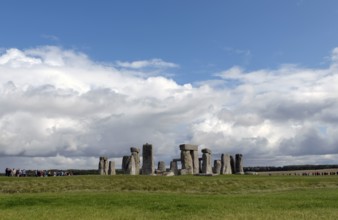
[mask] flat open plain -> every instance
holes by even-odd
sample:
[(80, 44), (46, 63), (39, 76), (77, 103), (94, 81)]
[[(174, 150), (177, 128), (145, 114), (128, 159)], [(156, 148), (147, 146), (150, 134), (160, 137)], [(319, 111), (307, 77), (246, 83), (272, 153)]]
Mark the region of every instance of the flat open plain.
[(176, 176), (172, 177), (154, 176), (126, 176), (122, 175), (110, 176), (93, 176), (75, 176), (39, 178), (33, 177), (22, 178), (8, 177), (0, 177), (0, 219), (151, 219), (338, 219), (338, 176), (249, 176), (245, 175), (211, 176)]

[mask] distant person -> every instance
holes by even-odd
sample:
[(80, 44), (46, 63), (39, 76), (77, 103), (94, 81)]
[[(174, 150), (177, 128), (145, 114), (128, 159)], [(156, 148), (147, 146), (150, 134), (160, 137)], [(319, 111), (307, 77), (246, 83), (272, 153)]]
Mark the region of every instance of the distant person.
[(11, 174), (11, 170), (12, 171), (10, 168), (6, 168), (5, 172), (6, 170), (6, 176), (8, 176), (8, 178)]
[(25, 177), (27, 176), (26, 171), (24, 168), (22, 171), (22, 176)]

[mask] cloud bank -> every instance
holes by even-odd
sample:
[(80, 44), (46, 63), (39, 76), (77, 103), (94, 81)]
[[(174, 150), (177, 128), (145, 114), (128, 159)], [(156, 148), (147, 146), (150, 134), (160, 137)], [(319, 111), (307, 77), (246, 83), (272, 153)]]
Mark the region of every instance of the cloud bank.
[(154, 144), (156, 159), (168, 160), (178, 156), (178, 144), (183, 143), (192, 143), (211, 148), (216, 158), (220, 153), (243, 153), (246, 159), (245, 165), (278, 165), (308, 163), (338, 163), (338, 126), (338, 47), (332, 51), (330, 66), (320, 69), (312, 69), (290, 65), (286, 65), (274, 70), (266, 69), (248, 72), (239, 67), (235, 67), (216, 74), (217, 80), (181, 85), (166, 76), (165, 70), (178, 67), (180, 65), (158, 59), (126, 62), (118, 61), (110, 65), (95, 62), (83, 53), (52, 46), (45, 46), (26, 50), (9, 49), (0, 54), (0, 144), (1, 168), (8, 166), (24, 166), (28, 168), (44, 167), (49, 168), (97, 168), (98, 156), (105, 155), (116, 160), (119, 165), (121, 156), (129, 154), (129, 147), (140, 147), (146, 142)]

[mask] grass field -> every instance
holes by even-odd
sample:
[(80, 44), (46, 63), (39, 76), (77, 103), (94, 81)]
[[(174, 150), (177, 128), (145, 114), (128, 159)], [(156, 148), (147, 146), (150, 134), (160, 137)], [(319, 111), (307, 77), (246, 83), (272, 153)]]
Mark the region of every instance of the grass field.
[(315, 176), (311, 177), (289, 176), (239, 176), (235, 175), (207, 177), (189, 176), (163, 177), (148, 176), (84, 176), (33, 178), (18, 178), (0, 177), (0, 219), (338, 219), (338, 176)]

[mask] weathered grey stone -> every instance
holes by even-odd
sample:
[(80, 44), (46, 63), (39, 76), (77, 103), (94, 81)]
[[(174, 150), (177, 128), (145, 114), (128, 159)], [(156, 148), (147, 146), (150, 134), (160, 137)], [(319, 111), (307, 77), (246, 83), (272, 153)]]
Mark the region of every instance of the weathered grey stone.
[(165, 171), (164, 176), (175, 176), (175, 173), (172, 171), (168, 171), (170, 172), (166, 172)]
[(203, 159), (201, 158), (199, 158), (199, 173), (202, 173), (202, 165)]
[(99, 175), (104, 175), (104, 157), (100, 157), (99, 160), (98, 169)]
[(108, 160), (109, 159), (105, 157), (104, 160), (105, 158), (104, 163), (104, 175), (108, 175), (109, 164)]
[(191, 171), (192, 170), (182, 169), (180, 171), (179, 169), (179, 174), (182, 175), (187, 175), (192, 174)]
[(108, 164), (107, 157), (100, 157), (99, 160), (99, 174), (102, 175), (107, 175), (108, 173)]
[(222, 154), (221, 157), (221, 174), (232, 174), (231, 163), (230, 155), (226, 154)]
[(204, 152), (202, 156), (203, 163), (202, 164), (202, 173), (207, 174), (212, 174), (211, 159), (211, 152), (210, 150), (206, 151), (205, 149), (202, 149), (202, 152)]
[(193, 174), (198, 174), (199, 172), (199, 163), (198, 152), (197, 150), (195, 151), (190, 151), (191, 155), (192, 155), (193, 167)]
[(135, 175), (139, 175), (140, 171), (140, 159), (139, 152), (135, 151), (132, 151), (131, 153), (131, 157), (132, 155), (134, 162), (135, 160)]
[(130, 160), (130, 156), (123, 156), (122, 161), (122, 170), (124, 174), (127, 174), (127, 172)]
[(131, 147), (130, 149), (131, 153), (135, 152), (139, 153), (140, 151), (140, 149), (139, 148)]
[(206, 153), (211, 154), (211, 150), (207, 148), (203, 148), (205, 149), (202, 149), (202, 153)]
[(221, 173), (221, 169), (222, 163), (221, 165), (221, 160), (214, 160), (214, 164), (213, 171), (214, 174), (220, 174)]
[(170, 171), (171, 171), (176, 175), (180, 174), (178, 173), (178, 169), (177, 160), (174, 159), (174, 160), (170, 162)]
[(129, 156), (127, 168), (126, 174), (132, 175), (136, 175), (136, 170), (135, 161), (133, 157), (134, 156)]
[[(182, 170), (186, 170), (186, 172), (182, 172), (184, 173), (189, 174), (193, 174), (193, 164), (192, 157), (190, 151), (182, 150), (181, 153), (182, 169)], [(182, 173), (181, 171), (182, 176), (183, 175)]]
[(243, 164), (242, 161), (242, 156), (243, 158), (242, 154), (236, 154), (236, 174), (244, 174)]
[(166, 170), (165, 162), (163, 161), (159, 161), (158, 164), (158, 171), (161, 172), (165, 172)]
[(115, 167), (115, 161), (109, 161), (109, 164), (108, 175), (115, 175), (116, 174)]
[(182, 172), (180, 173), (189, 174), (198, 174), (200, 169), (198, 157), (198, 146), (196, 145), (186, 144), (182, 144), (178, 147), (180, 147), (181, 153), (181, 157), (182, 169), (187, 170)]
[(186, 144), (182, 144), (178, 147), (180, 147), (180, 150), (188, 151), (193, 150), (194, 151), (198, 151), (198, 145)]
[(123, 156), (122, 163), (122, 169), (124, 174), (132, 175), (136, 175), (136, 170), (135, 161), (133, 157), (134, 156)]
[(153, 156), (153, 149), (152, 145), (147, 143), (143, 145), (143, 151), (142, 153), (143, 157), (142, 174), (145, 175), (153, 175), (155, 170), (155, 168)]
[(232, 173), (235, 174), (236, 172), (235, 161), (233, 157), (234, 156), (230, 156), (230, 162)]

